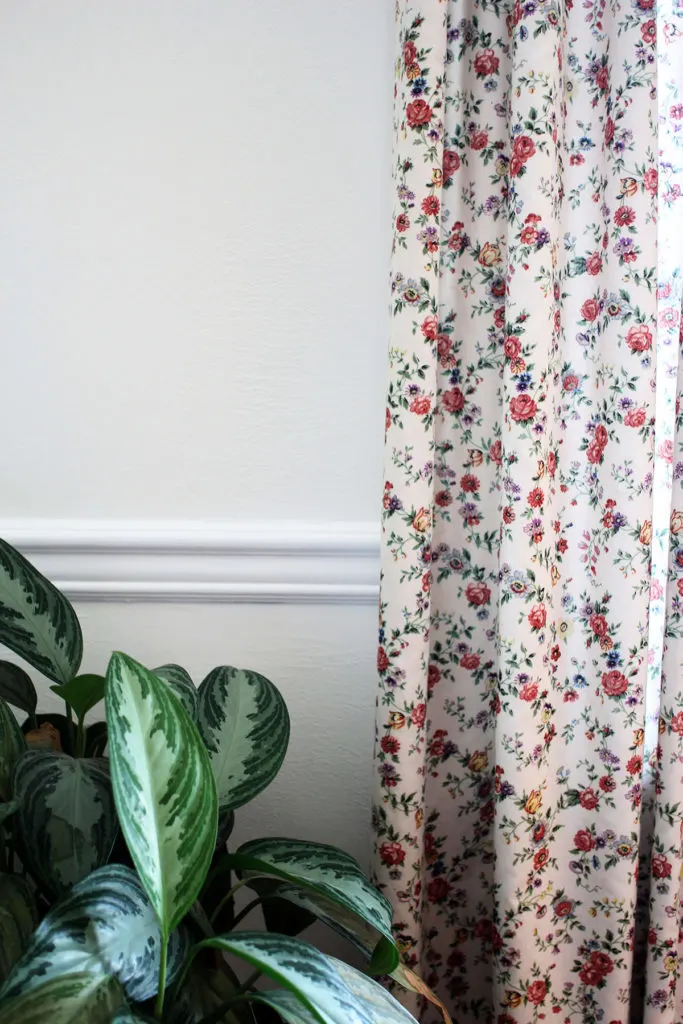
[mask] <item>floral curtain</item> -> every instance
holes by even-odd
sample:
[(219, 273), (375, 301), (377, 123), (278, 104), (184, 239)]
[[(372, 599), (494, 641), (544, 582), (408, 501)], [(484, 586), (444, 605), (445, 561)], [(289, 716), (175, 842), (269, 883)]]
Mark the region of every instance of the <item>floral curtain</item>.
[[(556, 1019), (567, 1024), (683, 1023), (683, 983), (680, 978), (683, 775), (683, 420), (678, 401), (683, 233), (683, 8), (668, 0), (554, 0), (397, 0), (391, 373), (387, 406), (375, 811), (377, 878), (392, 900), (404, 959), (438, 992), (456, 1020), (517, 1024)], [(437, 1011), (423, 1009), (424, 1024), (440, 1019)]]

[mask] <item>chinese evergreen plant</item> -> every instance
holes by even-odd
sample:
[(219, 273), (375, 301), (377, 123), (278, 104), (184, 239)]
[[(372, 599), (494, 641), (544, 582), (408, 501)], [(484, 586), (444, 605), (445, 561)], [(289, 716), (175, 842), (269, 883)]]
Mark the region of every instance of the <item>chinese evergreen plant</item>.
[[(113, 653), (105, 676), (79, 673), (83, 639), (76, 613), (67, 599), (8, 543), (0, 540), (0, 642), (49, 679), (65, 706), (65, 714), (37, 714), (37, 692), (28, 674), (13, 662), (0, 661), (0, 1015), (3, 1024), (126, 1024), (154, 1020), (175, 1024), (261, 1024), (415, 1024), (415, 1019), (369, 975), (392, 975), (400, 985), (425, 992), (419, 980), (402, 966), (392, 934), (390, 905), (365, 877), (353, 857), (329, 845), (284, 838), (259, 839), (227, 851), (235, 811), (259, 794), (277, 775), (287, 750), (290, 720), (280, 691), (259, 673), (222, 666), (212, 670), (197, 689), (184, 668), (169, 664), (151, 671), (123, 653)], [(367, 958), (367, 975), (295, 936), (317, 918), (351, 941)], [(233, 896), (244, 886), (254, 896), (238, 913)], [(86, 725), (88, 714), (103, 700), (106, 720)], [(256, 931), (251, 918), (260, 908), (265, 928)], [(21, 727), (10, 705), (26, 716)]]

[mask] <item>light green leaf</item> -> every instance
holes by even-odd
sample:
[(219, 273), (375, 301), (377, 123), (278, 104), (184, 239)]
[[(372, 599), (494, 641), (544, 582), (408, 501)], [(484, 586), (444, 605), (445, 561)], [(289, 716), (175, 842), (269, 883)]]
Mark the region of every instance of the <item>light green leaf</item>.
[(66, 682), (77, 673), (82, 657), (82, 634), (76, 614), (70, 602), (14, 548), (4, 540), (0, 540), (0, 642), (19, 655), (49, 678), (57, 682)]
[(290, 839), (275, 838), (254, 840), (244, 844), (233, 854), (229, 854), (220, 861), (247, 877), (263, 875), (278, 877), (302, 890), (314, 898), (310, 906), (299, 905), (317, 914), (315, 898), (327, 901), (320, 909), (320, 916), (334, 927), (351, 937), (356, 943), (365, 942), (374, 934), (370, 949), (375, 951), (372, 957), (372, 969), (377, 973), (388, 973), (396, 967), (400, 958), (392, 933), (392, 909), (390, 903), (365, 877), (356, 860), (344, 851), (329, 845)]
[(277, 774), (286, 754), (290, 729), (288, 712), (281, 694), (269, 680), (257, 673), (223, 666), (215, 669), (202, 681), (199, 690), (199, 729), (210, 755), (217, 786), (221, 811), (235, 809), (250, 801), (269, 785)]
[(4, 698), (9, 704), (22, 710), (29, 714), (34, 714), (37, 706), (37, 692), (31, 679), (21, 667), (9, 662), (0, 660), (0, 697)]
[(88, 712), (104, 698), (104, 689), (105, 681), (103, 676), (95, 674), (85, 674), (74, 677), (64, 684), (51, 686), (51, 690), (63, 699), (74, 711), (78, 719), (82, 722)]
[[(327, 957), (333, 964), (350, 993), (361, 1001), (367, 1014), (367, 1020), (375, 1024), (416, 1024), (415, 1019), (395, 998), (380, 985), (347, 964), (332, 957)], [(276, 1010), (287, 1024), (313, 1024), (317, 1019), (308, 1012), (290, 991), (278, 990), (265, 993), (257, 1000)]]
[[(0, 994), (0, 998), (12, 998), (32, 990), (52, 978), (68, 973), (98, 973), (115, 976), (124, 988), (128, 1000), (139, 1002), (152, 998), (157, 993), (161, 940), (158, 920), (135, 872), (123, 865), (108, 865), (95, 872), (74, 887), (69, 897), (53, 908), (41, 923), (30, 944), (13, 970)], [(168, 949), (167, 983), (172, 981), (182, 964), (188, 947), (187, 934), (176, 931), (171, 936)]]
[(14, 875), (0, 874), (0, 984), (5, 981), (12, 968), (24, 951), (34, 930), (38, 923), (38, 916), (32, 891), (25, 879)]
[(109, 662), (105, 691), (112, 779), (116, 804), (122, 829), (145, 890), (159, 918), (163, 936), (168, 936), (193, 904), (201, 889), (214, 851), (217, 832), (218, 807), (215, 784), (208, 755), (196, 727), (178, 699), (159, 678), (129, 657), (116, 652)]
[(14, 775), (14, 793), (21, 806), (17, 815), (26, 858), (31, 871), (49, 891), (59, 896), (65, 895), (74, 884), (107, 861), (117, 832), (117, 823), (107, 761), (103, 759), (75, 759), (63, 753), (46, 750), (27, 751), (16, 765)]
[(0, 800), (9, 801), (13, 795), (12, 778), (15, 764), (26, 750), (26, 741), (10, 707), (4, 699), (0, 698)]
[(110, 1024), (114, 1012), (123, 1000), (122, 990), (115, 979), (99, 974), (84, 973), (62, 975), (19, 997), (0, 1003), (0, 1018), (3, 1024), (84, 1024)]
[[(362, 996), (356, 995), (340, 972), (336, 960), (325, 955), (309, 944), (290, 937), (260, 932), (240, 932), (227, 936), (217, 936), (201, 942), (199, 948), (216, 948), (234, 955), (250, 963), (292, 993), (318, 1024), (379, 1024), (374, 1009)], [(399, 1024), (414, 1023), (413, 1019), (409, 1015), (402, 1017), (387, 1017), (382, 1024)], [(378, 987), (368, 978), (369, 986)]]
[(197, 722), (198, 706), (198, 693), (191, 678), (184, 668), (176, 664), (166, 664), (151, 670), (164, 681), (180, 700), (193, 721)]

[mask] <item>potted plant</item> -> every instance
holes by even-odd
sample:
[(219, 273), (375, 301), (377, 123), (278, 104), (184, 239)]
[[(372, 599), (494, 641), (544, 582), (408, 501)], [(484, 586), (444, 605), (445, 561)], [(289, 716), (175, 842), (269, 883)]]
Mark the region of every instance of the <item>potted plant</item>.
[[(0, 660), (0, 963), (0, 1018), (4, 1024), (108, 1024), (155, 1020), (175, 1024), (260, 1024), (415, 1024), (415, 1020), (372, 976), (391, 975), (400, 985), (425, 992), (419, 980), (403, 967), (392, 935), (390, 906), (348, 854), (329, 845), (279, 837), (249, 841), (232, 852), (227, 846), (236, 810), (258, 795), (277, 776), (290, 738), (287, 705), (275, 685), (258, 673), (220, 665), (196, 689), (186, 670), (170, 664), (151, 671), (123, 653), (113, 653), (105, 675), (79, 674), (83, 634), (70, 602), (11, 545), (0, 540), (0, 642), (53, 682), (52, 690), (65, 701), (64, 715), (38, 715), (36, 690), (30, 676), (17, 664)], [(316, 918), (347, 938), (367, 958), (367, 975), (319, 950), (296, 936)], [(253, 896), (238, 912), (233, 897), (243, 887)], [(87, 717), (103, 701), (107, 724)], [(255, 929), (252, 915), (261, 910), (265, 928)], [(21, 727), (10, 705), (27, 716)]]

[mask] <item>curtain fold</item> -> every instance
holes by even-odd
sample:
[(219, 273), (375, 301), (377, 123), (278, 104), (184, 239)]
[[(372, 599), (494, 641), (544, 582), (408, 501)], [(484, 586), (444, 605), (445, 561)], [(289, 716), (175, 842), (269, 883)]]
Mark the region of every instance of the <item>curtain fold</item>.
[(679, 975), (683, 730), (682, 648), (683, 626), (683, 456), (679, 369), (682, 253), (683, 9), (649, 0), (398, 1), (394, 143), (394, 238), (391, 281), (392, 327), (385, 469), (374, 828), (377, 877), (394, 904), (403, 957), (438, 991), (458, 1021), (534, 1022), (555, 1016), (566, 1023), (683, 1022)]

